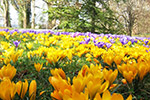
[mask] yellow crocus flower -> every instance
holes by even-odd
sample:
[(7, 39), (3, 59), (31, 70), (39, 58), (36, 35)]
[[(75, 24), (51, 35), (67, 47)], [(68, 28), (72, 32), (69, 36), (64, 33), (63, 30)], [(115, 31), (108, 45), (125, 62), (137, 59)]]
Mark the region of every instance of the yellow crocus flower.
[(6, 41), (2, 41), (0, 42), (1, 44), (1, 48), (5, 50), (6, 50), (10, 47), (10, 43), (4, 42)]
[(27, 39), (25, 38), (23, 38), (24, 43)]
[(74, 90), (79, 93), (83, 91), (85, 87), (86, 83), (85, 85), (86, 81), (85, 83), (86, 79), (85, 81), (86, 78), (81, 76), (76, 76), (78, 77), (74, 77), (73, 80), (73, 85), (72, 86), (73, 90)]
[(138, 75), (141, 81), (142, 79), (143, 81), (144, 76), (149, 72), (149, 67), (147, 63), (143, 61), (137, 63)]
[(58, 76), (56, 77), (61, 76), (61, 78), (66, 79), (66, 76), (64, 71), (60, 68), (59, 69), (55, 68), (56, 69), (53, 69), (50, 71), (53, 76)]
[(12, 100), (14, 97), (17, 91), (17, 88), (14, 82), (11, 82), (9, 78), (4, 78), (4, 79), (0, 84), (0, 98), (4, 100)]
[(6, 39), (9, 40), (10, 35), (8, 35), (7, 34)]
[(85, 55), (85, 57), (90, 58), (92, 57), (92, 55), (88, 53)]
[(27, 43), (26, 45), (29, 50), (31, 50), (32, 46), (33, 48), (33, 43)]
[(87, 60), (86, 61), (92, 62), (91, 61), (93, 60), (89, 57), (85, 59)]
[(34, 68), (35, 66), (36, 71), (40, 72), (41, 68), (42, 70), (43, 62), (42, 64), (38, 63), (36, 63), (38, 64), (34, 63)]
[(11, 60), (11, 59), (7, 57), (7, 58), (4, 59), (4, 63), (7, 64), (9, 64)]
[(100, 77), (103, 77), (99, 74), (97, 74), (91, 75), (93, 74), (89, 73), (86, 79), (86, 81), (88, 92), (90, 96), (90, 99), (92, 100), (98, 91), (98, 93), (100, 93), (104, 92), (108, 87), (109, 86), (109, 82), (107, 80), (104, 84), (103, 82), (103, 78)]
[(25, 82), (22, 82), (20, 81), (16, 83), (17, 88), (17, 92), (18, 94), (21, 98), (22, 100), (25, 95), (28, 89), (28, 82), (25, 78)]
[(104, 63), (106, 63), (111, 66), (111, 65), (113, 61), (115, 56), (114, 57), (114, 52), (110, 50), (107, 52), (105, 52), (102, 56), (103, 61), (104, 59)]
[(127, 64), (118, 65), (117, 67), (119, 71), (123, 76), (129, 83), (132, 83), (132, 81), (136, 76), (138, 72), (137, 67), (136, 69), (137, 64), (136, 63), (132, 63), (132, 64), (127, 63)]
[(59, 75), (58, 77), (56, 76), (52, 76), (54, 77), (49, 77), (49, 81), (52, 85), (56, 91), (54, 92), (56, 93), (51, 93), (51, 96), (55, 98), (61, 98), (61, 99), (58, 100), (61, 100), (62, 98), (66, 93), (66, 95), (71, 96), (71, 92), (72, 90), (71, 85), (67, 82), (69, 81), (62, 79)]
[(51, 97), (56, 98), (53, 100), (57, 99), (55, 100), (62, 100), (62, 98), (60, 97), (58, 92), (60, 91), (55, 90), (51, 93)]
[[(101, 97), (99, 93), (97, 93), (94, 99), (95, 100), (124, 100), (123, 96), (121, 94), (113, 93), (112, 96), (108, 90), (107, 90), (103, 93), (102, 98)], [(125, 100), (132, 100), (132, 95), (128, 95), (130, 96)]]
[(66, 54), (69, 60), (72, 61), (72, 53), (71, 52)]
[(14, 66), (12, 66), (9, 64), (8, 63), (6, 67), (5, 64), (0, 70), (0, 79), (3, 80), (3, 78), (8, 77), (11, 81), (13, 78), (16, 74), (16, 68), (15, 70)]
[(58, 62), (58, 60), (61, 58), (56, 56), (58, 55), (54, 55), (45, 59), (51, 64)]
[(29, 94), (30, 100), (35, 100), (36, 98), (36, 92), (37, 84), (35, 80), (32, 80), (30, 84), (29, 90)]
[(118, 65), (120, 65), (121, 62), (123, 57), (122, 55), (118, 55), (114, 57), (114, 62)]
[(12, 62), (15, 63), (17, 61), (20, 54), (16, 52), (16, 53), (11, 54), (10, 58), (14, 61)]
[(105, 67), (103, 70), (104, 78), (107, 82), (108, 80), (110, 84), (108, 85), (111, 85), (115, 80), (118, 74), (118, 70), (116, 68), (115, 71), (110, 70), (108, 71)]
[[(67, 96), (69, 95), (64, 95), (63, 98), (63, 100), (89, 100), (88, 97), (88, 95), (86, 91), (85, 92), (84, 94), (83, 92), (79, 93), (75, 91), (74, 90), (71, 97)], [(60, 98), (59, 100), (61, 100)]]

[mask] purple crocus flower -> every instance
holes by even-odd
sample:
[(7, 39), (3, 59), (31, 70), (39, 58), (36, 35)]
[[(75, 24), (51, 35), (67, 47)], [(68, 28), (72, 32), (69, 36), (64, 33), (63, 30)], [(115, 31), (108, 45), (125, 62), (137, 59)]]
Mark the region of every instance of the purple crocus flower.
[(149, 48), (149, 45), (142, 45), (145, 47)]
[(77, 36), (75, 35), (77, 34), (73, 33), (69, 35), (74, 38)]
[(80, 44), (88, 44), (91, 39), (89, 38), (84, 38), (84, 41), (80, 42)]
[(109, 48), (113, 45), (111, 43), (107, 43), (105, 44), (107, 48)]
[(91, 36), (91, 32), (87, 32), (86, 35), (87, 36), (91, 37), (89, 36)]
[(148, 53), (150, 50), (150, 49), (145, 51)]
[(13, 42), (17, 49), (18, 45), (22, 42), (17, 40), (15, 41), (13, 41)]
[(85, 42), (88, 44), (91, 39), (89, 38), (84, 38)]
[(130, 40), (132, 44), (136, 41), (133, 39)]
[(147, 40), (144, 41), (145, 45), (147, 45), (149, 41)]
[(94, 45), (97, 41), (98, 40), (93, 39)]
[(146, 50), (147, 53), (150, 51)]
[(94, 44), (96, 45), (94, 46), (97, 46), (101, 48), (106, 44), (103, 42), (99, 42)]
[(80, 44), (86, 44), (86, 42), (85, 41), (81, 41)]
[(121, 38), (119, 39), (122, 44), (124, 45), (128, 43), (128, 41), (126, 37)]
[(97, 34), (93, 34), (90, 36), (94, 39), (99, 36)]
[(115, 43), (114, 39), (110, 39), (108, 40), (112, 43)]
[(8, 29), (0, 29), (0, 31), (3, 31), (8, 32), (10, 30)]

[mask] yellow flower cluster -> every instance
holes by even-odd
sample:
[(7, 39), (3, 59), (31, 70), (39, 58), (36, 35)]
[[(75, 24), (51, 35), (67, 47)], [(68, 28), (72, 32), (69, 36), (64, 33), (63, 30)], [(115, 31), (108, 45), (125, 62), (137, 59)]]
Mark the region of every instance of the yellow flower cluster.
[[(70, 78), (67, 78), (64, 71), (63, 70), (59, 68), (60, 69), (55, 69), (51, 70), (51, 74), (54, 75), (49, 77), (49, 81), (53, 86), (55, 90), (54, 91), (51, 95), (54, 99), (61, 100), (89, 100), (90, 97), (90, 100), (115, 100), (119, 99), (120, 100), (124, 100), (121, 94), (117, 94), (115, 93), (111, 96), (109, 91), (107, 90), (110, 84), (112, 84), (116, 78), (118, 72), (116, 69), (115, 71), (109, 70), (109, 71), (105, 69), (102, 72), (102, 67), (99, 65), (94, 66), (93, 64), (90, 65), (90, 69), (87, 65), (85, 65), (83, 67), (76, 77), (73, 78), (73, 81), (71, 85)], [(130, 95), (127, 100), (132, 100), (132, 96)], [(103, 93), (102, 99), (100, 95), (101, 94), (102, 94)]]
[[(13, 65), (12, 67), (9, 63), (7, 66), (3, 66), (0, 71), (0, 81), (1, 79), (0, 86), (0, 98), (4, 100), (12, 100), (15, 96), (16, 92), (19, 95), (21, 99), (23, 99), (28, 89), (28, 82), (25, 78), (25, 82), (22, 82), (20, 81), (15, 84), (16, 83), (10, 81), (14, 78), (14, 77), (16, 73), (16, 70)], [(36, 86), (37, 88), (36, 81), (34, 80), (32, 80), (30, 84), (29, 91), (29, 96), (30, 100), (35, 100), (36, 94)]]
[[(144, 38), (132, 38), (127, 36), (107, 35), (101, 35), (89, 34), (91, 35), (76, 33), (65, 33), (59, 34), (47, 32), (48, 33), (24, 32), (21, 33), (16, 31), (13, 32), (9, 31), (0, 31), (0, 36), (2, 36), (3, 40), (0, 40), (0, 65), (3, 66), (0, 70), (0, 91), (4, 89), (4, 92), (0, 92), (0, 99), (13, 99), (17, 92), (21, 99), (23, 99), (28, 89), (28, 82), (26, 78), (24, 83), (20, 81), (15, 84), (14, 82), (11, 82), (15, 75), (17, 70), (14, 66), (20, 64), (23, 59), (27, 59), (34, 66), (36, 70), (39, 74), (42, 69), (51, 69), (50, 73), (54, 76), (50, 76), (48, 80), (53, 86), (55, 90), (51, 94), (52, 97), (59, 100), (107, 100), (114, 100), (117, 98), (121, 98), (118, 100), (123, 100), (122, 94), (115, 94), (117, 93), (110, 94), (112, 88), (117, 84), (116, 87), (118, 87), (118, 84), (123, 78), (123, 83), (130, 85), (132, 84), (134, 80), (138, 80), (140, 83), (150, 71), (150, 51), (149, 47), (150, 43), (148, 39)], [(58, 67), (66, 67), (67, 64), (72, 64), (73, 62), (77, 63), (76, 65), (81, 62), (84, 65), (80, 71), (80, 69), (76, 70), (79, 71), (78, 74), (71, 79), (67, 76), (63, 70), (59, 68), (57, 69), (52, 69), (51, 66)], [(31, 81), (29, 89), (29, 96), (31, 100), (35, 100), (36, 92), (36, 81)], [(127, 100), (131, 100), (133, 96), (129, 96)], [(91, 64), (89, 68), (86, 63), (86, 62)], [(40, 95), (41, 95), (45, 92), (43, 91)], [(41, 62), (38, 62), (40, 58)]]

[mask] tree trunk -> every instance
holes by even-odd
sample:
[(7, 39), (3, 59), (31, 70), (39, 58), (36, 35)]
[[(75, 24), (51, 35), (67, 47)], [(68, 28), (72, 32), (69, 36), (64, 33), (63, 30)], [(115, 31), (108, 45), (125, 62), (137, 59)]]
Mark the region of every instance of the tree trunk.
[(33, 28), (34, 30), (35, 26), (35, 0), (32, 0), (32, 23), (31, 28)]
[(128, 9), (129, 22), (128, 28), (129, 32), (129, 36), (132, 36), (133, 27), (135, 18), (134, 17), (132, 13), (132, 7), (130, 6), (129, 5), (127, 9)]
[(11, 0), (11, 2), (14, 8), (18, 11), (19, 15), (19, 19), (20, 21), (19, 20), (21, 27), (22, 25), (24, 29), (25, 28), (29, 27), (27, 28), (31, 27), (30, 22), (31, 7), (30, 3), (31, 5), (31, 0)]
[(7, 27), (7, 15), (5, 10), (4, 13), (4, 27)]
[(7, 17), (8, 27), (11, 27), (11, 21), (9, 9), (9, 4), (8, 4)]
[[(94, 8), (93, 9), (92, 8), (92, 13), (93, 15), (91, 17), (91, 26), (92, 24), (91, 31), (93, 33), (95, 33), (95, 20), (96, 12)], [(92, 1), (91, 5), (94, 7), (95, 7), (96, 2), (94, 1)]]
[(31, 26), (30, 19), (31, 21), (31, 15), (30, 17), (31, 13), (31, 2), (26, 3), (29, 5), (26, 7), (26, 14), (27, 18), (26, 16), (27, 24), (27, 28), (30, 28)]
[(9, 8), (9, 2), (6, 0), (1, 2), (5, 3), (3, 4), (4, 12), (3, 16), (4, 18), (4, 27), (11, 27), (10, 21)]
[(24, 15), (23, 22), (23, 28), (27, 28), (27, 16), (25, 11), (23, 11), (23, 17)]

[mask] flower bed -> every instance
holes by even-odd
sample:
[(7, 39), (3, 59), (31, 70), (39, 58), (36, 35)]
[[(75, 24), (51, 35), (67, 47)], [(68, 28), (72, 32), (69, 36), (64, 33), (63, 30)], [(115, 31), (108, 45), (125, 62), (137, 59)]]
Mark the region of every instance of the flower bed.
[(0, 98), (8, 100), (13, 99), (29, 99), (33, 100), (38, 99), (78, 100), (113, 100), (117, 99), (121, 100), (128, 99), (126, 100), (146, 99), (150, 98), (149, 93), (149, 85), (150, 81), (149, 77), (150, 67), (150, 59), (149, 38), (139, 37), (132, 37), (124, 35), (101, 34), (83, 33), (77, 32), (73, 33), (65, 32), (40, 31), (28, 30), (21, 31), (17, 30), (0, 29), (0, 67), (1, 65), (0, 74)]

